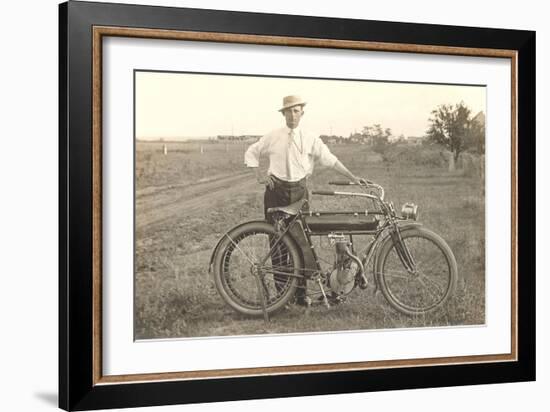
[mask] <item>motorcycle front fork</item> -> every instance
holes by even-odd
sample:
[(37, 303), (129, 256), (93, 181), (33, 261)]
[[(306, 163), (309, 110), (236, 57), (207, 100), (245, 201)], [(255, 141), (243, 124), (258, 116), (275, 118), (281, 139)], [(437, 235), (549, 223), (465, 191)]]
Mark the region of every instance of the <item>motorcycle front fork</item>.
[(404, 241), (399, 228), (396, 224), (391, 234), (394, 245), (398, 256), (404, 266), (408, 272), (412, 275), (416, 274), (416, 264), (412, 255), (408, 247)]

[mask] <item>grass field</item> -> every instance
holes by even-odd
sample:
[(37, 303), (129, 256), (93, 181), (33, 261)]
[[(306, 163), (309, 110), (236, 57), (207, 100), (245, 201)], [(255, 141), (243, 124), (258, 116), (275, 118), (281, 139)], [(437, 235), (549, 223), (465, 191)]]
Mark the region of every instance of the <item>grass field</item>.
[[(275, 315), (267, 327), (261, 319), (251, 319), (238, 314), (225, 305), (215, 288), (208, 267), (211, 251), (222, 234), (239, 222), (263, 217), (263, 189), (243, 166), (243, 153), (248, 145), (241, 143), (226, 144), (206, 143), (167, 143), (168, 153), (164, 156), (161, 143), (139, 143), (136, 148), (136, 232), (135, 335), (137, 339), (319, 331), (483, 324), (485, 320), (484, 231), (484, 204), (481, 180), (478, 173), (457, 171), (450, 174), (438, 159), (439, 152), (423, 148), (403, 149), (410, 152), (384, 162), (367, 147), (360, 145), (337, 145), (330, 148), (347, 167), (356, 174), (378, 182), (387, 189), (387, 197), (398, 207), (407, 201), (419, 204), (420, 222), (443, 237), (449, 244), (457, 259), (460, 279), (456, 292), (445, 307), (431, 315), (412, 317), (402, 315), (391, 308), (380, 293), (373, 294), (374, 288), (353, 291), (345, 303), (328, 309), (321, 306), (306, 308), (291, 306)], [(315, 196), (312, 207), (317, 210), (361, 208), (362, 204), (355, 200), (330, 198)], [(340, 177), (330, 170), (317, 169), (311, 184), (312, 189), (328, 189), (327, 181)], [(329, 259), (332, 253), (326, 241), (317, 244)], [(357, 239), (359, 244), (366, 244), (367, 239)], [(373, 280), (369, 269), (367, 275)]]

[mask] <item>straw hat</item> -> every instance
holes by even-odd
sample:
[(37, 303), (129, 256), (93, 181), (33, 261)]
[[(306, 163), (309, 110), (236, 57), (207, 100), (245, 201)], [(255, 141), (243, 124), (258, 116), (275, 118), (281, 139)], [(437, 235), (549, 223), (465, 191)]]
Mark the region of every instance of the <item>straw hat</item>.
[(302, 100), (302, 98), (296, 95), (291, 95), (283, 98), (283, 106), (279, 111), (281, 112), (289, 108), (300, 105), (304, 106), (308, 103)]

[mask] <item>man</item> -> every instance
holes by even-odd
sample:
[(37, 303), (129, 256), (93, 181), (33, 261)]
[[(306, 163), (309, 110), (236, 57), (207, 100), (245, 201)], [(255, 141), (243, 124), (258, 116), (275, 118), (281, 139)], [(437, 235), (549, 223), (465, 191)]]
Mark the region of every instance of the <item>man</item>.
[[(319, 137), (306, 132), (299, 125), (304, 113), (303, 107), (307, 104), (299, 96), (291, 95), (283, 98), (283, 106), (279, 110), (285, 118), (286, 126), (275, 130), (265, 135), (249, 147), (244, 156), (245, 165), (254, 170), (258, 183), (265, 184), (266, 188), (264, 196), (264, 214), (267, 221), (269, 219), (267, 208), (285, 206), (303, 199), (308, 199), (307, 180), (312, 174), (315, 162), (333, 169), (356, 183), (363, 184), (364, 180), (357, 177), (346, 168), (331, 152)], [(259, 168), (259, 160), (262, 155), (267, 155), (269, 159), (269, 165), (267, 175), (263, 175)], [(297, 296), (297, 304), (304, 304), (305, 282), (299, 285)]]

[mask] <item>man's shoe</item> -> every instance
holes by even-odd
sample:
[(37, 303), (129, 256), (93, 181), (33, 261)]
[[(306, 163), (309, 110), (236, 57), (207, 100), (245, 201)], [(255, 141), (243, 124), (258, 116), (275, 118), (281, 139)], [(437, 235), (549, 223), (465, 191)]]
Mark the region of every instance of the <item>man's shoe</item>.
[(299, 306), (307, 307), (311, 306), (311, 298), (310, 298), (306, 296), (299, 296), (301, 297), (296, 297), (295, 302), (296, 305)]
[[(341, 296), (334, 294), (329, 294), (331, 295), (327, 295), (327, 300), (330, 306), (331, 305), (337, 305), (341, 303), (345, 300), (345, 296)], [(324, 296), (320, 296), (318, 299), (318, 300), (320, 303), (324, 303)]]

